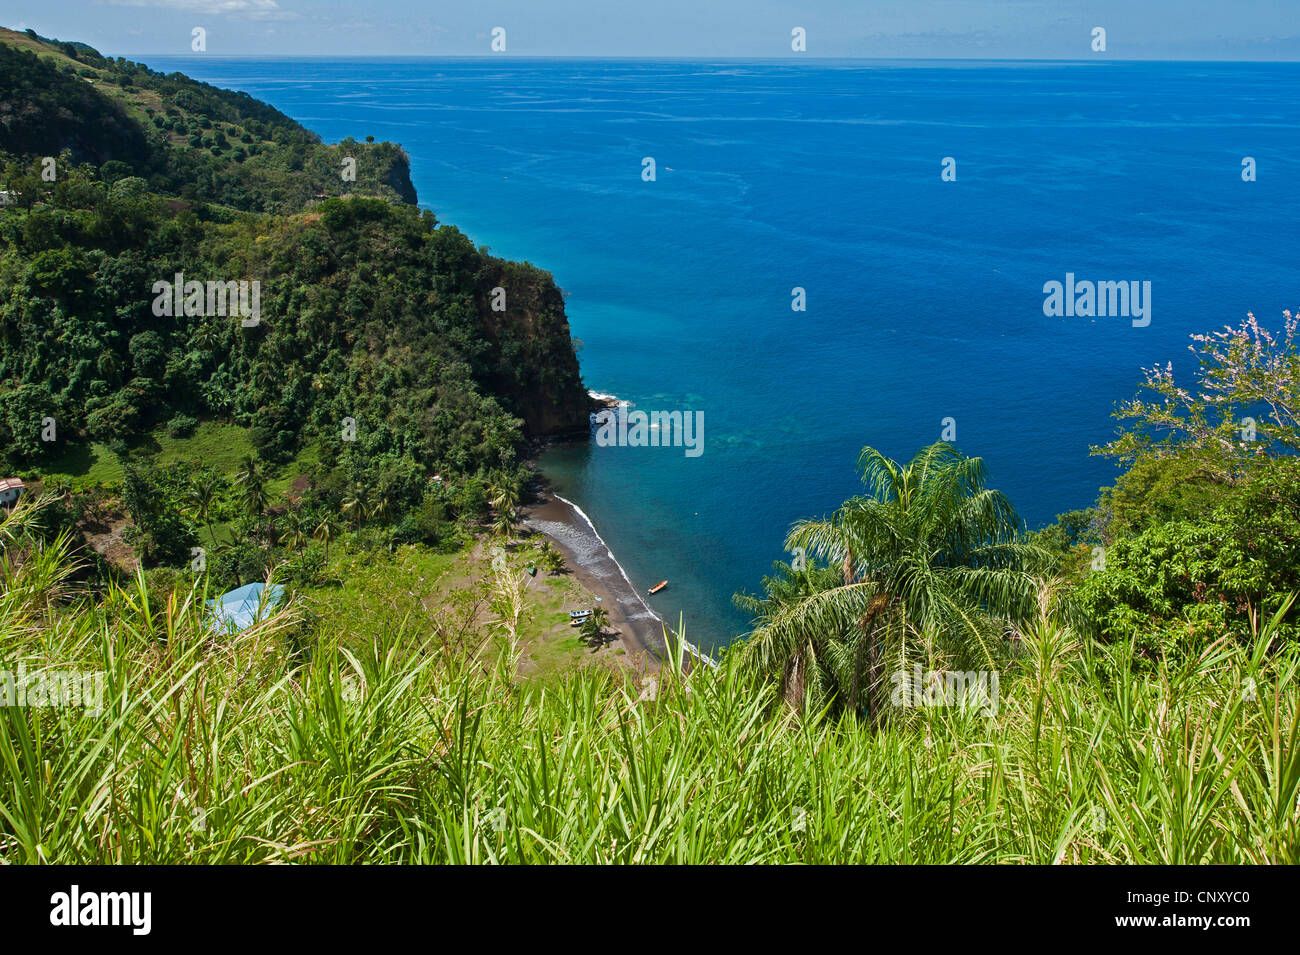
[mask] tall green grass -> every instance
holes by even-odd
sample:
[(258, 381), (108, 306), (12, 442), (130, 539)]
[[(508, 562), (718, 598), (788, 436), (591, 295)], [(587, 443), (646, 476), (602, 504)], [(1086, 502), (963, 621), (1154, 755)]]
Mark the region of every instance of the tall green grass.
[(394, 618), (358, 634), (349, 619), (327, 620), (309, 650), (301, 649), (293, 605), (236, 637), (217, 637), (204, 626), (202, 589), (158, 602), (139, 580), (95, 600), (69, 593), (67, 541), (39, 547), (23, 530), (32, 513), (21, 509), (0, 527), (0, 669), (78, 668), (106, 673), (102, 713), (76, 708), (0, 707), (0, 855), (12, 863), (451, 862), (714, 862), (1288, 863), (1300, 858), (1300, 759), (1295, 647), (1275, 646), (1271, 621), (1244, 645), (1222, 641), (1180, 668), (1132, 673), (1124, 647), (1094, 651), (1048, 615), (1022, 633), (1024, 652), (1003, 674), (997, 716), (948, 707), (899, 711), (876, 732), (858, 722), (791, 716), (767, 686), (731, 663), (686, 672), (671, 660), (651, 686), (597, 671), (578, 672), (556, 687), (516, 683), (508, 640), (495, 664), (484, 664)]

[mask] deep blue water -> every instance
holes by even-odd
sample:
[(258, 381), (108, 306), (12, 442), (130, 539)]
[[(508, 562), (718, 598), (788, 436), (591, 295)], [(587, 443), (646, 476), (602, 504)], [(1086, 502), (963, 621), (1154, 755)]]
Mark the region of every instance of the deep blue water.
[[(1007, 492), (1031, 527), (1092, 501), (1114, 469), (1087, 451), (1113, 433), (1113, 404), (1135, 393), (1142, 366), (1168, 361), (1189, 373), (1188, 337), (1254, 314), (1276, 326), (1282, 309), (1300, 306), (1297, 163), (1300, 158), (1300, 67), (1290, 64), (905, 62), (437, 60), (231, 60), (196, 56), (148, 59), (154, 68), (173, 69), (265, 99), (330, 140), (370, 134), (406, 145), (420, 202), (498, 254), (544, 266), (565, 290), (586, 384), (651, 409), (704, 411), (704, 454), (688, 459), (680, 449), (584, 447), (553, 452), (543, 463), (562, 493), (586, 509), (637, 585), (672, 579), (654, 606), (707, 648), (728, 641), (746, 622), (729, 604), (732, 591), (757, 588), (793, 519), (824, 514), (857, 489), (854, 458), (865, 443), (904, 458), (940, 436), (941, 418), (956, 418), (958, 447), (986, 460), (992, 484)], [(1152, 322), (1136, 329), (1127, 318), (1046, 318), (1041, 287), (1069, 271), (1083, 279), (1152, 281)], [(1258, 182), (1241, 181), (1242, 157), (1258, 160)], [(807, 288), (808, 311), (791, 311), (793, 286)], [(942, 182), (939, 163), (956, 158), (957, 182)], [(657, 161), (657, 182), (640, 179), (644, 155)]]

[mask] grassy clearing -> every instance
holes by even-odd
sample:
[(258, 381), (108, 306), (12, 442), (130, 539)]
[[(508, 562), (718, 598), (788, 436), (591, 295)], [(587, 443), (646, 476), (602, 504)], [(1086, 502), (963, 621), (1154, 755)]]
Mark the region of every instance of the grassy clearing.
[(332, 548), (327, 575), (333, 582), (307, 589), (301, 596), (304, 608), (318, 615), (347, 619), (356, 634), (380, 633), (390, 628), (429, 632), (436, 622), (431, 597), (438, 592), (440, 582), (454, 570), (461, 555), (446, 555), (415, 547), (402, 547), (392, 554), (373, 551), (349, 552), (344, 545)]
[(120, 459), (104, 445), (99, 443), (79, 444), (68, 443), (62, 446), (60, 452), (49, 457), (39, 471), (44, 478), (63, 479), (76, 488), (90, 487), (101, 484), (113, 484), (122, 481), (123, 471)]
[[(200, 463), (222, 474), (235, 474), (242, 460), (254, 450), (248, 436), (250, 430), (234, 424), (205, 420), (188, 438), (173, 438), (161, 427), (136, 443), (131, 451), (159, 466), (183, 462)], [(123, 463), (106, 445), (95, 443), (69, 443), (62, 444), (58, 453), (50, 456), (39, 470), (42, 477), (66, 480), (75, 488), (118, 483), (123, 479)], [(291, 480), (283, 480), (283, 489), (287, 489)]]
[(575, 578), (565, 574), (548, 574), (541, 566), (540, 537), (520, 543), (512, 558), (513, 566), (523, 568), (530, 560), (539, 568), (535, 577), (524, 578), (526, 603), (518, 628), (520, 662), (518, 672), (519, 678), (538, 684), (556, 684), (569, 674), (583, 667), (615, 665), (620, 647), (593, 648), (581, 639), (577, 629), (570, 626), (569, 610), (597, 607), (591, 596)]
[[(940, 707), (901, 710), (874, 733), (858, 720), (793, 719), (774, 703), (772, 687), (728, 663), (687, 676), (669, 666), (651, 699), (628, 676), (582, 669), (549, 686), (517, 681), (515, 641), (490, 658), (466, 654), (447, 625), (431, 633), (403, 601), (375, 607), (363, 583), (303, 641), (301, 601), (235, 638), (214, 639), (201, 625), (201, 592), (153, 602), (140, 585), (114, 589), (98, 604), (66, 594), (66, 560), (58, 545), (36, 550), (25, 540), (22, 508), (0, 528), (7, 564), (0, 601), (0, 669), (104, 671), (102, 709), (0, 706), (0, 853), (7, 862), (716, 862), (1294, 863), (1300, 859), (1300, 707), (1295, 646), (1274, 646), (1272, 624), (1243, 645), (1221, 641), (1179, 668), (1133, 673), (1124, 646), (1106, 654), (1079, 643), (1050, 617), (1022, 635), (1024, 652), (1003, 671), (997, 715)], [(437, 571), (436, 564), (402, 564), (401, 571)]]
[(580, 639), (577, 629), (569, 625), (569, 610), (592, 606), (591, 598), (574, 579), (562, 576), (548, 576), (539, 570), (540, 583), (530, 590), (530, 608), (521, 627), (522, 656), (529, 664), (521, 668), (522, 675), (529, 680), (554, 679), (582, 663), (584, 658), (603, 652), (593, 649)]
[(267, 482), (268, 492), (277, 499), (288, 494), (294, 481), (305, 475), (309, 476), (317, 474), (325, 470), (320, 461), (320, 442), (316, 441), (305, 445), (277, 476)]
[[(343, 645), (356, 652), (363, 649), (364, 640), (352, 639), (352, 635), (374, 634), (396, 625), (412, 647), (433, 633), (490, 666), (504, 639), (499, 610), (494, 607), (494, 575), (491, 544), (444, 555), (419, 545), (401, 546), (391, 552), (360, 547), (347, 537), (331, 550), (325, 583), (303, 590), (301, 605), (313, 618), (345, 618), (351, 632), (340, 636)], [(578, 638), (577, 630), (569, 626), (568, 610), (592, 605), (591, 597), (573, 577), (538, 571), (535, 577), (524, 574), (524, 566), (539, 557), (540, 548), (529, 542), (516, 542), (506, 559), (511, 576), (521, 581), (521, 602), (515, 633), (519, 662), (518, 677), (532, 682), (556, 684), (571, 672), (582, 667), (614, 665), (614, 648), (593, 649)]]
[(153, 461), (158, 467), (184, 461), (198, 462), (222, 474), (230, 474), (237, 471), (242, 460), (254, 452), (249, 436), (249, 429), (233, 424), (214, 421), (205, 421), (200, 423), (194, 433), (186, 438), (174, 438), (167, 435), (165, 428), (154, 431), (152, 441), (158, 446), (153, 456)]

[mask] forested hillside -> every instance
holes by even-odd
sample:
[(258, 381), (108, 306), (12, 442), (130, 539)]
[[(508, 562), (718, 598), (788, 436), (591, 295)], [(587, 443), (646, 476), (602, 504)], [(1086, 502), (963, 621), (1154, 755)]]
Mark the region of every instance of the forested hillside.
[[(417, 461), (422, 471), (464, 474), (512, 465), (526, 426), (533, 434), (570, 430), (585, 425), (586, 404), (560, 295), (548, 273), (481, 254), (460, 232), (413, 207), (404, 154), (392, 144), (328, 146), (274, 109), (249, 98), (74, 47), (23, 38), (25, 48), (0, 42), (0, 81), (5, 89), (0, 146), (7, 154), (4, 183), (14, 199), (0, 217), (0, 443), (9, 467), (37, 465), (71, 439), (127, 447), (139, 434), (176, 417), (223, 418), (253, 429), (256, 449), (272, 459), (291, 455), (312, 437), (341, 432), (345, 418), (356, 422), (357, 449), (373, 460), (385, 455)], [(181, 281), (257, 283), (259, 316), (211, 315), (205, 295), (178, 314), (157, 314), (155, 283)], [(336, 156), (356, 158), (356, 181), (341, 178)], [(53, 418), (62, 438), (42, 441), (42, 421)], [(310, 198), (347, 188), (348, 198)], [(53, 175), (43, 175), (46, 156), (53, 157)]]
[[(104, 443), (123, 442), (178, 414), (222, 417), (258, 429), (260, 451), (291, 455), (307, 437), (340, 431), (344, 417), (358, 422), (358, 442), (372, 453), (410, 454), (427, 465), (459, 472), (509, 463), (522, 434), (515, 417), (554, 429), (582, 423), (582, 394), (558, 295), (532, 286), (549, 286), (549, 275), (482, 256), (457, 229), (438, 226), (432, 214), (374, 199), (329, 200), (312, 213), (283, 217), (231, 215), (214, 208), (173, 208), (132, 177), (105, 184), (79, 169), (64, 173), (36, 209), (9, 209), (0, 221), (0, 394), (4, 395), (0, 440), (12, 465), (36, 464), (60, 445), (41, 440), (41, 421), (52, 416), (66, 434)], [(182, 273), (188, 280), (259, 280), (261, 317), (250, 327), (240, 317), (154, 315), (152, 286)], [(530, 312), (527, 326), (499, 320), (487, 305), (491, 289), (500, 285)]]
[[(348, 141), (332, 146), (279, 111), (243, 93), (219, 89), (177, 73), (165, 75), (121, 58), (105, 58), (89, 47), (0, 30), (0, 157), (64, 157), (72, 164), (93, 163), (106, 179), (141, 176), (153, 192), (182, 198), (222, 204), (248, 211), (295, 212), (314, 198), (347, 194), (372, 195), (414, 204), (407, 154), (396, 144)], [(355, 179), (344, 178), (343, 159), (355, 159)]]

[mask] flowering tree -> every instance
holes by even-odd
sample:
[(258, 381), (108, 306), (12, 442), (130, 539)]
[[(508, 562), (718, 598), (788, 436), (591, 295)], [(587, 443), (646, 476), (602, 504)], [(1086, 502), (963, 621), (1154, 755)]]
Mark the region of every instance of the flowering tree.
[[(1297, 316), (1287, 311), (1279, 335), (1261, 327), (1252, 314), (1242, 324), (1208, 335), (1193, 335), (1190, 349), (1199, 362), (1199, 380), (1185, 389), (1175, 379), (1172, 363), (1148, 370), (1139, 396), (1119, 406), (1114, 416), (1124, 423), (1116, 440), (1093, 451), (1124, 460), (1130, 467), (1104, 495), (1098, 509), (1105, 560), (1084, 578), (1076, 594), (1077, 605), (1100, 638), (1134, 645), (1139, 655), (1151, 659), (1197, 656), (1209, 642), (1226, 636), (1244, 640), (1300, 588), (1300, 353), (1296, 339)], [(1295, 619), (1284, 624), (1288, 637), (1295, 634)]]
[(1115, 418), (1132, 424), (1122, 426), (1119, 438), (1093, 452), (1129, 462), (1146, 455), (1165, 456), (1190, 450), (1202, 452), (1202, 466), (1214, 479), (1236, 483), (1249, 460), (1272, 453), (1300, 452), (1300, 351), (1295, 340), (1299, 315), (1284, 310), (1284, 326), (1279, 338), (1261, 326), (1251, 313), (1243, 323), (1208, 335), (1193, 335), (1189, 350), (1200, 360), (1200, 385), (1192, 392), (1176, 383), (1172, 362), (1144, 370), (1145, 381), (1140, 395), (1118, 407)]

